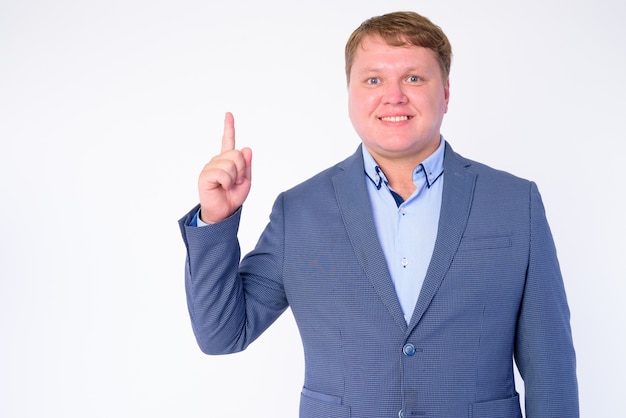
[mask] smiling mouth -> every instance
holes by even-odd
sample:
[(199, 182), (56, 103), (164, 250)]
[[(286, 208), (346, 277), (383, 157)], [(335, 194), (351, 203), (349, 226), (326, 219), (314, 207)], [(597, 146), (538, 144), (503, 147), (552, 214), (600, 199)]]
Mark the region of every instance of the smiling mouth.
[(404, 115), (406, 116), (396, 116), (380, 117), (379, 120), (389, 122), (400, 122), (409, 120), (413, 117), (412, 116), (408, 116)]

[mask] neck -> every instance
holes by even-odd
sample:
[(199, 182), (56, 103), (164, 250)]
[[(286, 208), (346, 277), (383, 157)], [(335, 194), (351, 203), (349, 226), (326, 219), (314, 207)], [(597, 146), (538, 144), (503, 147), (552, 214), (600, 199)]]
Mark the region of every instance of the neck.
[(405, 200), (406, 200), (412, 195), (416, 188), (413, 182), (413, 171), (418, 164), (410, 165), (402, 165), (395, 161), (385, 162), (376, 160), (379, 166), (385, 174), (391, 188)]
[(440, 144), (438, 141), (433, 141), (428, 147), (416, 153), (400, 153), (396, 154), (390, 153), (378, 153), (368, 147), (368, 150), (385, 175), (391, 188), (406, 200), (414, 192), (416, 187), (413, 182), (413, 173), (416, 167), (436, 151)]

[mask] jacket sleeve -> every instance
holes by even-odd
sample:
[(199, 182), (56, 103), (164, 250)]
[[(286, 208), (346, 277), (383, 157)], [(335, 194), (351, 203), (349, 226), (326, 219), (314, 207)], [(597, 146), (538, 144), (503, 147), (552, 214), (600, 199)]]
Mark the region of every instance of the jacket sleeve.
[(576, 371), (576, 360), (570, 324), (570, 314), (556, 251), (539, 192), (535, 184), (531, 182), (530, 191), (530, 240), (529, 259), (524, 294), (519, 314), (515, 348), (515, 359), (524, 382), (526, 414), (526, 418), (579, 418), (578, 393)]
[[(185, 285), (188, 307), (193, 331), (200, 348), (205, 354), (226, 354), (242, 351), (264, 331), (284, 312), (288, 305), (280, 277), (280, 263), (274, 262), (282, 256), (274, 252), (271, 245), (261, 249), (263, 243), (268, 243), (268, 238), (262, 238), (255, 251), (258, 255), (252, 263), (248, 262), (244, 272), (240, 267), (240, 248), (237, 236), (241, 213), (241, 208), (229, 218), (219, 223), (200, 227), (190, 226), (190, 223), (198, 209), (198, 206), (178, 221), (187, 251), (185, 267)], [(275, 248), (280, 248), (272, 238), (283, 236), (269, 224), (263, 236), (271, 236)]]

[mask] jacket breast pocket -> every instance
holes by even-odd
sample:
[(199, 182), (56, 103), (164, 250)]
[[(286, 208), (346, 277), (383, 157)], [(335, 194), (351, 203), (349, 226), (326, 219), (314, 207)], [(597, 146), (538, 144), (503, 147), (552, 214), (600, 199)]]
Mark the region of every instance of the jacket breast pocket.
[(519, 400), (519, 395), (516, 395), (510, 398), (495, 400), (486, 402), (474, 403), (470, 405), (469, 414), (469, 418), (522, 418), (521, 410)]
[(507, 235), (500, 236), (464, 236), (461, 242), (461, 248), (465, 250), (484, 250), (511, 247), (512, 244), (511, 237)]
[(303, 388), (300, 401), (300, 418), (318, 418), (322, 417), (327, 418), (351, 418), (350, 406), (342, 405), (342, 401), (340, 397), (329, 395)]

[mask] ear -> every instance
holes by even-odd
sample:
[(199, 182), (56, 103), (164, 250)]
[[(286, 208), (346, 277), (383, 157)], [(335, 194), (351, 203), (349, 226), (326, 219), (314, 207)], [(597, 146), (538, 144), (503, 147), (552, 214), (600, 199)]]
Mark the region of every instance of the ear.
[(444, 113), (447, 113), (450, 95), (450, 84), (449, 79), (447, 79), (444, 84), (444, 92), (445, 108)]

